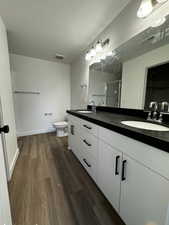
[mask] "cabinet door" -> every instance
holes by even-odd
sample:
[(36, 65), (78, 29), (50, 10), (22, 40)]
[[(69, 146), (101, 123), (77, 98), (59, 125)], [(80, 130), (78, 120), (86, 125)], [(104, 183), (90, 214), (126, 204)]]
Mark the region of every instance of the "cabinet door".
[(157, 174), (153, 171), (143, 165), (139, 163), (127, 156), (123, 155), (123, 162), (124, 170), (123, 179), (121, 185), (121, 193), (120, 210), (120, 214), (126, 225), (169, 225), (166, 221), (168, 207), (169, 205), (169, 181)]
[(112, 148), (112, 147), (101, 141), (99, 141), (99, 151), (98, 170), (98, 184), (100, 188), (117, 212), (119, 211), (120, 192), (121, 172), (120, 170), (121, 168), (122, 153)]

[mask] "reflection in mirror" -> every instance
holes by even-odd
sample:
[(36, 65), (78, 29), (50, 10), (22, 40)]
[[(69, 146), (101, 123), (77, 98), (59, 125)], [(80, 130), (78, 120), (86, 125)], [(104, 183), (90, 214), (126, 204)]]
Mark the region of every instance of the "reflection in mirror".
[(154, 101), (159, 103), (164, 102), (169, 102), (169, 63), (164, 63), (164, 64), (152, 67), (148, 69), (147, 78), (146, 92), (145, 101), (145, 110), (148, 110), (149, 108), (150, 102), (152, 102)]
[[(92, 64), (90, 67), (89, 81), (88, 96), (88, 102), (94, 101), (96, 105), (108, 106), (125, 108), (140, 109), (148, 109), (149, 102), (155, 100), (160, 104), (163, 101), (169, 101), (169, 92), (166, 88), (168, 86), (169, 80), (166, 67), (163, 69), (165, 63), (169, 61), (169, 17), (167, 17), (165, 23), (158, 27), (150, 27), (134, 37), (113, 51), (116, 55), (107, 57), (103, 60), (102, 58), (99, 63)], [(150, 82), (156, 86), (156, 90), (151, 88)], [(161, 68), (157, 66), (162, 65)], [(154, 83), (158, 83), (158, 86)], [(165, 84), (165, 91), (164, 88), (164, 83)]]
[(121, 86), (122, 68), (122, 64), (117, 56), (112, 57), (111, 55), (104, 60), (99, 63), (95, 63), (90, 66), (89, 83), (89, 96), (88, 94), (89, 104), (93, 101), (96, 105), (103, 106), (120, 107)]
[[(158, 65), (163, 65), (167, 62), (169, 62), (169, 18), (167, 18), (166, 22), (161, 26), (153, 28), (154, 27), (150, 27), (146, 30), (125, 43), (116, 50), (118, 54), (123, 65), (122, 81), (121, 98), (121, 108), (144, 109), (149, 109), (148, 105), (150, 100), (156, 100), (159, 104), (163, 101), (169, 101), (164, 94), (167, 95), (167, 90), (164, 91), (162, 86), (163, 84), (167, 85), (168, 79), (165, 70), (167, 69), (162, 70)], [(158, 74), (156, 74), (156, 78), (152, 75), (152, 79), (158, 79), (158, 94), (148, 91), (146, 94), (146, 85), (147, 87), (150, 77), (150, 75), (146, 75), (153, 71), (148, 68), (154, 68), (154, 72), (157, 68)], [(156, 96), (158, 95), (158, 98), (154, 99), (154, 93)], [(158, 109), (161, 110), (161, 108)]]

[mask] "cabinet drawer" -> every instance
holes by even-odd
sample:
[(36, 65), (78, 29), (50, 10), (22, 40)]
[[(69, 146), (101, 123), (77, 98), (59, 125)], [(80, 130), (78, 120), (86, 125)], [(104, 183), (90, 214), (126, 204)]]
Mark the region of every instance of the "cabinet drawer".
[(90, 134), (91, 133), (84, 132), (82, 133), (80, 133), (80, 140), (83, 151), (84, 151), (89, 154), (92, 155), (93, 155), (94, 158), (97, 152), (98, 144), (98, 140), (95, 136)]
[(96, 183), (97, 178), (96, 180), (96, 175), (95, 162), (92, 157), (89, 157), (91, 156), (87, 154), (83, 154), (85, 153), (83, 152), (81, 160), (81, 162), (83, 166), (91, 177), (95, 180)]
[(79, 119), (76, 117), (72, 115), (68, 115), (68, 122), (70, 122), (78, 124), (79, 123)]
[(98, 126), (94, 124), (84, 120), (80, 120), (79, 122), (81, 122), (79, 124), (82, 132), (87, 132), (96, 136), (98, 135)]
[(81, 119), (75, 116), (69, 115), (68, 116), (68, 120), (73, 122), (79, 125), (80, 128), (82, 132), (85, 131), (83, 132), (87, 132), (96, 136), (98, 135), (98, 126), (94, 124), (83, 119)]

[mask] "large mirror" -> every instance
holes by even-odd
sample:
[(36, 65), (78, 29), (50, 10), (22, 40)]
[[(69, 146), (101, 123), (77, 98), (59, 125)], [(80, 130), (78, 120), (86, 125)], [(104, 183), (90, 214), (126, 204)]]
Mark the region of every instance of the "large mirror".
[(169, 17), (163, 26), (153, 28), (151, 27), (133, 38), (115, 50), (116, 54), (112, 57), (106, 57), (106, 59), (98, 63), (94, 63), (90, 65), (89, 76), (88, 101), (89, 103), (93, 102), (97, 105), (117, 107), (139, 109), (143, 109), (148, 110), (150, 101), (156, 101), (159, 103), (163, 101), (169, 101)]
[(99, 63), (95, 63), (90, 66), (89, 87), (89, 102), (95, 101), (93, 102), (97, 105), (107, 106), (118, 107), (120, 106), (121, 96), (121, 88), (122, 68), (122, 64), (117, 57), (113, 57), (113, 59), (110, 55), (110, 57), (108, 57), (103, 61)]

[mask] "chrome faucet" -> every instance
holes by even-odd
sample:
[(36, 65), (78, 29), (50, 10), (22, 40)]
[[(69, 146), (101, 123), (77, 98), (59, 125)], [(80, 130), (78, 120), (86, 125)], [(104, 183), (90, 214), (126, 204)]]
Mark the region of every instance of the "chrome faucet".
[(158, 117), (158, 103), (154, 101), (152, 103), (151, 101), (149, 106), (150, 110), (150, 113), (149, 111), (147, 120), (152, 121), (153, 121), (157, 122), (158, 120), (157, 115)]
[(165, 108), (166, 105), (167, 107), (167, 112), (169, 112), (169, 103), (165, 101), (161, 103), (161, 111), (164, 112)]
[(158, 103), (153, 101), (152, 103), (151, 101), (149, 107), (151, 110), (148, 114), (147, 120), (150, 121), (161, 123), (163, 122), (163, 114), (165, 110), (165, 107), (167, 107), (167, 112), (169, 112), (169, 103), (165, 101), (161, 103), (161, 108), (159, 112), (158, 107)]
[(165, 111), (165, 106), (167, 106), (167, 112), (169, 112), (169, 103), (165, 101), (161, 103), (161, 109), (159, 117), (159, 122), (161, 122), (162, 124), (163, 118), (163, 114)]
[(151, 110), (149, 113), (148, 117), (151, 119), (156, 119), (157, 115), (158, 105), (158, 103), (154, 101), (152, 103), (151, 101), (149, 107)]
[(95, 113), (96, 113), (96, 105), (94, 100), (92, 100), (92, 102), (91, 100), (89, 104), (91, 105), (92, 112)]

